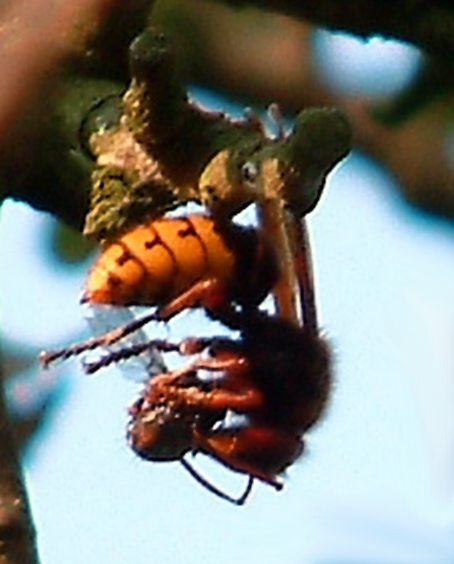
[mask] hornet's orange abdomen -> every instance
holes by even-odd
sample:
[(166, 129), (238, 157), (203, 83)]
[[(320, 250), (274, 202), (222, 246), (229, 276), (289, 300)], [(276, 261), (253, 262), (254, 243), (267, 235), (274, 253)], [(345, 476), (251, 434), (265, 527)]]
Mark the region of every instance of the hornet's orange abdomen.
[(218, 231), (212, 218), (202, 215), (189, 215), (181, 218), (162, 218), (137, 227), (107, 246), (92, 268), (82, 300), (91, 303), (101, 303), (121, 305), (157, 305), (165, 303), (182, 293), (200, 280), (215, 278), (229, 282), (236, 274), (236, 255)]

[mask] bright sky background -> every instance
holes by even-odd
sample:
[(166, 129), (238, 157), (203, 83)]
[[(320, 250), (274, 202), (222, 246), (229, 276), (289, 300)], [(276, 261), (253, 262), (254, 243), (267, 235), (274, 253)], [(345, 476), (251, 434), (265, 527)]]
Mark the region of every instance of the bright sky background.
[[(125, 443), (126, 408), (137, 395), (138, 385), (112, 369), (92, 378), (83, 376), (76, 362), (62, 365), (52, 373), (70, 382), (71, 389), (48, 432), (27, 459), (27, 476), (42, 561), (47, 564), (123, 563), (198, 564), (211, 563), (293, 564), (451, 564), (454, 560), (454, 398), (454, 229), (411, 212), (390, 189), (391, 179), (356, 154), (333, 173), (321, 202), (310, 218), (321, 321), (336, 353), (336, 381), (331, 408), (322, 425), (310, 435), (308, 453), (290, 469), (283, 493), (258, 484), (245, 508), (232, 507), (197, 485), (177, 463), (153, 464), (137, 460)], [(0, 278), (2, 329), (7, 336), (23, 339), (40, 348), (74, 340), (75, 331), (83, 327), (78, 301), (85, 274), (82, 268), (69, 272), (57, 269), (40, 250), (49, 219), (19, 204), (8, 203), (3, 207), (0, 228), (0, 269), (9, 274)], [(201, 315), (187, 314), (171, 329), (172, 334), (210, 332)], [(205, 471), (232, 491), (240, 491), (245, 480), (212, 466)]]

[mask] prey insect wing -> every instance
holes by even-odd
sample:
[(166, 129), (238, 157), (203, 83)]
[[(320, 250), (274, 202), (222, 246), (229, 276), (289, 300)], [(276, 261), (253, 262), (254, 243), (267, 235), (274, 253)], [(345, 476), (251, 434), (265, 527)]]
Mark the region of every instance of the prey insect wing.
[[(124, 325), (132, 321), (136, 318), (135, 312), (133, 308), (119, 307), (101, 304), (91, 304), (85, 306), (85, 318), (91, 330), (94, 335), (101, 335), (111, 330)], [(146, 347), (140, 354), (134, 355), (126, 361), (119, 363), (118, 367), (127, 378), (142, 382), (153, 376), (168, 371), (162, 355), (155, 347)], [(117, 342), (106, 346), (100, 346), (101, 350), (111, 352), (115, 352), (126, 348), (139, 346), (149, 341), (149, 337), (144, 328), (139, 328)], [(85, 362), (89, 363), (88, 358)]]

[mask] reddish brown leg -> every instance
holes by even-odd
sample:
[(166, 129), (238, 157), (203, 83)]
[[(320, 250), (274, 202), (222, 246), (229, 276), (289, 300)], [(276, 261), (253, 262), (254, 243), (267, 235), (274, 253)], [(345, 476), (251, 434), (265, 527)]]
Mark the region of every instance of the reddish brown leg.
[(64, 360), (73, 356), (76, 356), (84, 352), (92, 350), (99, 347), (107, 347), (115, 343), (130, 334), (136, 331), (151, 321), (160, 319), (155, 312), (149, 313), (138, 319), (135, 319), (102, 335), (91, 338), (87, 340), (64, 348), (56, 351), (43, 351), (39, 357), (41, 364), (45, 367), (57, 360)]
[[(92, 374), (100, 369), (110, 365), (139, 355), (146, 350), (155, 350), (159, 352), (179, 352), (181, 355), (188, 356), (200, 353), (218, 340), (215, 338), (189, 338), (183, 340), (178, 344), (159, 339), (151, 340), (114, 351), (112, 351), (95, 361), (84, 363), (83, 367), (87, 374)], [(200, 359), (189, 365), (182, 367), (182, 371), (186, 372), (200, 368), (213, 371), (221, 370), (246, 369), (244, 357), (240, 357), (236, 354), (232, 354), (229, 358), (224, 357), (223, 359), (215, 358), (205, 360)]]
[[(203, 358), (198, 358), (179, 369), (175, 370), (168, 374), (173, 378), (174, 383), (166, 387), (166, 395), (188, 407), (214, 411), (230, 409), (241, 413), (245, 413), (258, 410), (263, 406), (263, 395), (259, 389), (252, 386), (249, 381), (245, 386), (242, 381), (242, 374), (248, 371), (248, 365), (246, 359), (234, 353), (230, 354), (226, 353), (223, 357)], [(224, 373), (221, 378), (213, 380), (211, 389), (203, 389), (197, 385), (191, 386), (181, 386), (177, 379), (190, 373), (197, 373), (201, 370)]]
[(314, 284), (312, 260), (309, 235), (305, 218), (304, 217), (299, 220), (296, 217), (293, 223), (294, 239), (296, 243), (295, 254), (295, 263), (296, 273), (300, 289), (300, 297), (304, 326), (316, 333), (318, 332), (317, 310), (316, 309)]
[[(259, 390), (251, 388), (246, 388), (240, 391), (233, 391), (217, 388), (208, 391), (200, 389), (196, 386), (186, 387), (180, 387), (178, 383), (167, 387), (166, 395), (173, 398), (173, 400), (183, 404), (188, 407), (206, 410), (214, 411), (230, 409), (239, 413), (249, 413), (260, 409), (263, 405), (263, 396)], [(186, 372), (178, 374), (178, 378), (193, 370), (188, 368)]]
[(160, 307), (156, 313), (159, 320), (166, 321), (185, 309), (202, 306), (210, 310), (215, 310), (225, 308), (229, 301), (225, 283), (217, 279), (210, 279), (197, 282), (189, 289), (175, 298), (165, 305)]
[(146, 350), (155, 350), (161, 352), (178, 352), (180, 349), (180, 345), (163, 340), (152, 340), (142, 343), (141, 343), (120, 349), (116, 351), (112, 351), (95, 361), (83, 363), (84, 371), (88, 374), (92, 374), (96, 372), (100, 369), (108, 366), (114, 363), (134, 357), (139, 355)]
[(296, 278), (292, 244), (289, 237), (288, 226), (290, 219), (282, 198), (284, 190), (277, 159), (270, 159), (262, 163), (261, 172), (261, 188), (262, 192), (257, 202), (257, 206), (259, 217), (259, 222), (264, 232), (268, 234), (277, 252), (279, 263), (279, 275), (278, 280), (273, 289), (277, 314), (297, 325), (300, 324), (298, 303), (298, 299), (295, 293)]

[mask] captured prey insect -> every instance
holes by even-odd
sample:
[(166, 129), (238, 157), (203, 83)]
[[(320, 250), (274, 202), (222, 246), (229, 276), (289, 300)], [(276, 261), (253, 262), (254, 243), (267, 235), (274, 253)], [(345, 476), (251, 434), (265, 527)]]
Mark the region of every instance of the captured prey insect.
[[(203, 485), (221, 497), (239, 505), (245, 502), (255, 478), (279, 489), (283, 488), (279, 477), (304, 451), (304, 435), (321, 417), (328, 401), (331, 384), (331, 365), (329, 348), (318, 331), (307, 241), (301, 246), (304, 251), (295, 267), (301, 285), (302, 325), (297, 325), (285, 318), (270, 315), (255, 308), (250, 310), (224, 308), (216, 315), (225, 325), (240, 332), (239, 338), (214, 337), (210, 338), (190, 338), (177, 343), (153, 341), (120, 352), (91, 365), (90, 370), (96, 370), (106, 364), (136, 354), (150, 345), (164, 353), (174, 351), (184, 356), (195, 355), (186, 365), (150, 379), (141, 395), (130, 410), (131, 419), (128, 428), (128, 439), (134, 451), (147, 460), (180, 460)], [(207, 454), (232, 470), (249, 475), (249, 481), (242, 496), (234, 498), (219, 490), (198, 475), (188, 464), (185, 455), (190, 452)], [(245, 421), (240, 424), (228, 424), (229, 412), (245, 416)], [(212, 378), (202, 377), (208, 372)]]
[[(188, 452), (208, 454), (229, 468), (258, 479), (278, 489), (283, 488), (278, 476), (301, 455), (304, 449), (303, 434), (318, 421), (326, 405), (330, 388), (330, 355), (324, 340), (311, 330), (297, 327), (287, 320), (258, 311), (248, 316), (234, 311), (226, 324), (241, 331), (240, 339), (221, 338), (191, 339), (176, 344), (152, 342), (160, 351), (178, 351), (183, 354), (197, 353), (196, 358), (183, 367), (151, 379), (140, 397), (130, 410), (131, 420), (128, 429), (128, 439), (134, 451), (147, 460), (184, 460), (183, 456)], [(226, 415), (230, 411), (246, 416), (246, 422), (237, 426), (224, 424)], [(208, 381), (198, 376), (203, 371), (217, 375)], [(236, 502), (240, 504), (246, 500), (242, 495)]]

